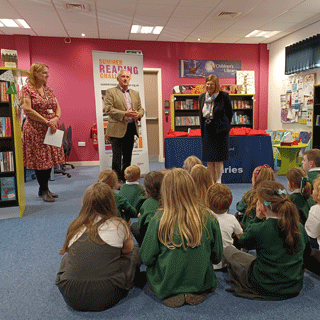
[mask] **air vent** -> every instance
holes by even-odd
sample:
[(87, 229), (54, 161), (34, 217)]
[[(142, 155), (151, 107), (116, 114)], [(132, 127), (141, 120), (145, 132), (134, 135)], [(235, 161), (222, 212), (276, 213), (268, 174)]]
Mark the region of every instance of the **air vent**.
[(89, 6), (88, 4), (84, 4), (68, 3), (62, 3), (62, 5), (65, 11), (89, 11)]
[(221, 19), (232, 19), (236, 17), (242, 13), (240, 12), (220, 12), (216, 17), (220, 18)]

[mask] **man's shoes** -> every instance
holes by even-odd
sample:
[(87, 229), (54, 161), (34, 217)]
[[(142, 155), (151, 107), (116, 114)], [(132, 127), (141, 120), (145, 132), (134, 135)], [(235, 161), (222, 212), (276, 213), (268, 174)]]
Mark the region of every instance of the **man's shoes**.
[(207, 293), (208, 292), (204, 292), (202, 293), (198, 293), (194, 294), (194, 293), (189, 294), (185, 294), (185, 302), (190, 305), (197, 305), (201, 303), (206, 299)]
[(46, 191), (43, 191), (42, 194), (42, 196), (41, 196), (44, 201), (47, 202), (55, 202), (54, 196), (53, 198), (49, 192), (49, 190)]
[[(49, 194), (54, 198), (58, 198), (59, 196), (57, 194), (53, 193), (49, 190), (48, 189)], [(39, 189), (38, 193), (39, 197), (42, 197), (43, 192)]]

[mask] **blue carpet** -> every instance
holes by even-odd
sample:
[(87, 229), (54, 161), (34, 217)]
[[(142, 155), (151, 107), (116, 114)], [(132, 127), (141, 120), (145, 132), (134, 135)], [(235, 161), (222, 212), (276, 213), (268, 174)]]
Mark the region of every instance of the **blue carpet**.
[[(78, 312), (71, 309), (66, 305), (58, 289), (54, 284), (61, 259), (58, 253), (63, 244), (67, 229), (70, 223), (79, 213), (83, 193), (88, 186), (96, 181), (99, 173), (99, 167), (77, 167), (73, 170), (68, 170), (73, 175), (69, 180), (66, 176), (56, 175), (54, 181), (50, 182), (50, 189), (61, 197), (54, 203), (44, 203), (37, 195), (37, 181), (29, 180), (26, 184), (27, 207), (24, 218), (0, 220), (1, 261), (0, 266), (0, 320), (48, 320), (69, 319), (182, 319), (186, 320), (219, 319), (253, 320), (288, 319), (319, 319), (320, 312), (319, 301), (320, 294), (319, 277), (307, 272), (305, 273), (304, 286), (299, 296), (290, 300), (277, 302), (252, 301), (236, 297), (225, 290), (229, 285), (228, 274), (220, 271), (216, 272), (218, 279), (218, 288), (208, 296), (205, 302), (197, 306), (186, 306), (176, 309), (167, 308), (153, 295), (146, 289), (133, 288), (125, 299), (111, 309), (101, 312)], [(241, 198), (244, 192), (250, 188), (251, 184), (234, 184), (229, 186), (233, 193), (233, 202), (230, 212), (235, 214), (235, 205)], [(150, 170), (162, 169), (164, 164), (150, 163)], [(277, 177), (278, 181), (286, 185), (285, 177)]]

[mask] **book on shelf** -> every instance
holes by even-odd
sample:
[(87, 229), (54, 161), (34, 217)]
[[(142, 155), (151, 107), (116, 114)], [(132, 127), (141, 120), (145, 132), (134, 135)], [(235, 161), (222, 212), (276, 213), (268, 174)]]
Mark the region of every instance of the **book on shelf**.
[(245, 114), (239, 114), (238, 116), (237, 112), (235, 112), (232, 119), (231, 124), (235, 125), (244, 124), (251, 124), (251, 122), (250, 117), (249, 117)]
[(231, 100), (232, 109), (252, 109), (252, 107), (250, 103), (250, 101), (244, 100)]
[(5, 93), (9, 88), (10, 84), (10, 82), (2, 81), (0, 81), (0, 102), (8, 102), (10, 98), (9, 99), (9, 95)]
[(0, 137), (10, 137), (12, 136), (12, 132), (11, 121), (10, 117), (0, 117)]
[(176, 117), (175, 122), (176, 126), (199, 126), (200, 124), (200, 120), (198, 116), (183, 116), (179, 117)]
[(11, 151), (8, 151), (4, 152), (0, 152), (0, 172), (13, 172), (14, 170), (14, 165), (13, 152)]
[(1, 201), (8, 200), (16, 200), (15, 180), (15, 178), (13, 177), (1, 177), (0, 180), (0, 193)]

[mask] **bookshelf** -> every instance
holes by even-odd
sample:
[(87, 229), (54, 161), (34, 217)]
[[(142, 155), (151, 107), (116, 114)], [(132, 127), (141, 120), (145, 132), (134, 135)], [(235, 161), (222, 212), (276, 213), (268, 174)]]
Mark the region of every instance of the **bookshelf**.
[[(199, 107), (199, 103), (198, 101), (200, 94), (173, 94), (171, 97), (171, 129), (177, 131), (187, 131), (190, 129), (200, 129)], [(254, 128), (254, 94), (230, 94), (230, 97), (232, 105), (233, 115), (231, 127), (243, 127)]]
[(320, 149), (320, 85), (314, 85), (314, 91), (313, 108), (313, 112), (312, 131), (312, 148)]
[[(4, 80), (0, 80), (0, 122), (1, 120), (0, 140), (0, 219), (22, 217), (26, 205), (24, 185), (24, 175), (23, 158), (21, 134), (21, 115), (18, 98), (20, 89), (29, 72), (27, 71), (18, 69), (0, 68), (0, 77), (5, 76), (7, 79), (8, 72), (14, 78), (10, 81)], [(12, 94), (6, 95), (4, 91), (8, 89), (14, 82), (17, 94)]]

